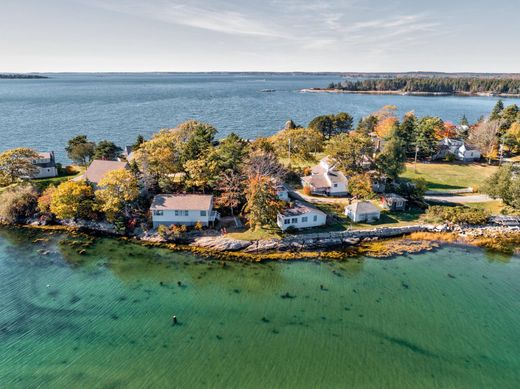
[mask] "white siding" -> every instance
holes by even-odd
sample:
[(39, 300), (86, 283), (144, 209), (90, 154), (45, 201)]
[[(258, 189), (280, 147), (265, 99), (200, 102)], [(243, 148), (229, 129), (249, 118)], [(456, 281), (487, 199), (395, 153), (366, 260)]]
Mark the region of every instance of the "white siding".
[[(175, 210), (154, 211), (153, 209), (151, 210), (153, 223), (153, 227), (156, 228), (160, 225), (194, 225), (198, 222), (201, 222), (203, 226), (208, 226), (210, 220), (211, 208), (206, 210), (177, 210), (177, 215)], [(201, 216), (201, 212), (206, 212), (205, 216)], [(157, 214), (161, 212), (163, 214)]]
[[(298, 229), (316, 227), (321, 226), (326, 224), (326, 215), (320, 212), (312, 212), (301, 215), (295, 216), (286, 216), (279, 214), (277, 219), (277, 223), (281, 230), (284, 231), (289, 227), (293, 227)], [(288, 224), (286, 224), (285, 220), (289, 220)]]
[(55, 167), (41, 167), (37, 166), (39, 172), (35, 174), (34, 173), (33, 178), (45, 178), (54, 177), (58, 176), (57, 168)]

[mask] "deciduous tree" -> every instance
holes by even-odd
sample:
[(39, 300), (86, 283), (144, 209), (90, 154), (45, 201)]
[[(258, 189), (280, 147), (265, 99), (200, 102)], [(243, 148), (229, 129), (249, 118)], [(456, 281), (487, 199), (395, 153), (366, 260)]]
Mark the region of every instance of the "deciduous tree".
[(38, 153), (31, 149), (27, 148), (16, 148), (0, 153), (0, 186), (4, 186), (9, 185), (21, 179), (27, 179), (38, 172), (37, 167), (32, 162), (33, 160), (38, 158)]
[(95, 213), (94, 210), (95, 206), (94, 191), (91, 185), (84, 181), (68, 181), (59, 185), (53, 194), (50, 207), (51, 212), (61, 219), (69, 219), (84, 218), (89, 219), (93, 217)]
[(78, 135), (68, 141), (68, 145), (65, 149), (69, 158), (74, 162), (80, 165), (84, 166), (88, 164), (92, 159), (95, 153), (96, 147), (95, 142), (89, 141), (86, 135)]
[(128, 217), (131, 203), (137, 199), (139, 195), (139, 191), (138, 182), (135, 176), (127, 169), (119, 169), (107, 173), (103, 179), (98, 184), (99, 189), (95, 191), (95, 195), (98, 205), (98, 209), (105, 213), (108, 221), (114, 221), (121, 215)]

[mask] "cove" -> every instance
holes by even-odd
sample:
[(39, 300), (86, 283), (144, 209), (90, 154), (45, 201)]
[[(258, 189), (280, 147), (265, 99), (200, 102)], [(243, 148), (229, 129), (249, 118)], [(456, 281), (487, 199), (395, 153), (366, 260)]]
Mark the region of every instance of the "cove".
[[(198, 257), (192, 254), (142, 246), (111, 239), (76, 236), (30, 230), (0, 229), (0, 385), (7, 388), (48, 387), (212, 387), (239, 388), (306, 387), (422, 388), (445, 387), (469, 388), (482, 387), (515, 388), (520, 380), (520, 258), (487, 253), (483, 250), (445, 245), (436, 251), (381, 260), (360, 257), (340, 262), (307, 261), (254, 263), (222, 262)], [(172, 314), (178, 317), (178, 325), (172, 325)]]

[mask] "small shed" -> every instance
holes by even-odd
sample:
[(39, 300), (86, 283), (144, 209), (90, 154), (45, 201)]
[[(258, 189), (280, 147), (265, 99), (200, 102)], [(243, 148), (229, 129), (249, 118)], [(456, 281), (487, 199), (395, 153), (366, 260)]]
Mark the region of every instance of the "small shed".
[(359, 201), (345, 207), (345, 215), (349, 217), (352, 221), (356, 223), (361, 222), (369, 222), (367, 223), (378, 221), (380, 218), (380, 209), (368, 201)]
[(403, 211), (407, 208), (406, 207), (407, 200), (401, 196), (397, 194), (393, 193), (387, 193), (382, 196), (382, 200), (381, 200), (383, 207), (389, 210), (394, 211)]

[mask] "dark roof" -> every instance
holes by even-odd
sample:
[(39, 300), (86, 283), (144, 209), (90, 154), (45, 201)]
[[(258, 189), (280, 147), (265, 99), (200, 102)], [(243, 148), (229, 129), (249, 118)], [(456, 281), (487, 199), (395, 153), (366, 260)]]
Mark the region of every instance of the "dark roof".
[(305, 203), (299, 201), (295, 201), (289, 208), (287, 208), (281, 212), (282, 215), (286, 217), (291, 216), (297, 216), (306, 214), (310, 213), (321, 214), (325, 215), (325, 213), (324, 212)]

